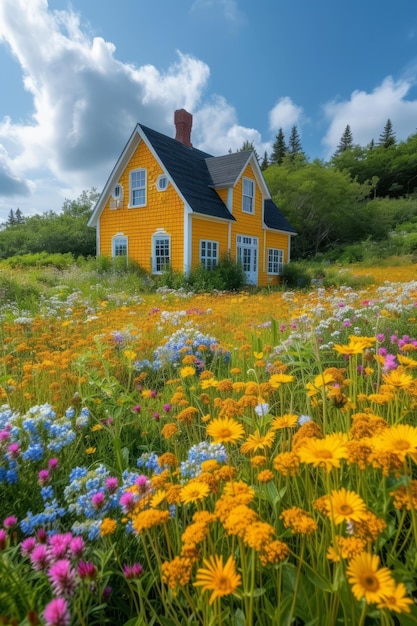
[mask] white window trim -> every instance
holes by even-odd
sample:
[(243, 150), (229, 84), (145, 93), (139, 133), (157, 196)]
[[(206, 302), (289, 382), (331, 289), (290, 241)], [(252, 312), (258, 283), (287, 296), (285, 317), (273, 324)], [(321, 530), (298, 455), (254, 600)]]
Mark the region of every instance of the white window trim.
[[(200, 242), (200, 264), (207, 269), (214, 269), (218, 265), (219, 261), (219, 242), (214, 240), (201, 239)], [(213, 247), (215, 247), (215, 254), (209, 257), (206, 255), (203, 256), (202, 251), (202, 245), (203, 243), (207, 244), (211, 244), (212, 250), (213, 253)], [(210, 261), (210, 268), (207, 267), (207, 261)], [(207, 245), (206, 250), (207, 252)]]
[[(146, 206), (147, 202), (147, 172), (146, 168), (137, 168), (130, 171), (129, 178), (130, 187), (129, 200), (129, 208), (133, 208), (142, 207)], [(144, 186), (138, 187), (133, 187), (132, 180), (134, 174), (139, 172), (144, 172), (145, 179)], [(133, 204), (133, 192), (137, 190), (141, 190), (144, 189), (144, 202), (139, 204)]]
[[(168, 178), (165, 174), (162, 174), (157, 177), (156, 184), (157, 191), (162, 192), (166, 191), (168, 187), (169, 183)], [(164, 180), (165, 182), (165, 186), (161, 186), (161, 181)]]
[(156, 244), (157, 240), (168, 240), (169, 250), (168, 263), (171, 263), (171, 236), (164, 232), (156, 232), (152, 237), (152, 273), (159, 275), (162, 273), (162, 270), (157, 270)]
[[(244, 213), (253, 215), (255, 212), (255, 181), (252, 179), (247, 177), (243, 177), (242, 180), (242, 210)], [(250, 196), (244, 193), (244, 191), (245, 181), (250, 182), (252, 185), (252, 189), (253, 193), (252, 196)], [(245, 204), (244, 199), (246, 198), (251, 198), (251, 210), (249, 210), (245, 209), (244, 204)]]
[[(282, 275), (283, 268), (284, 262), (284, 252), (282, 249), (269, 247), (267, 250), (267, 271), (268, 275)], [(276, 261), (271, 259), (270, 255), (275, 253), (276, 251), (280, 258)], [(270, 271), (270, 267), (274, 267), (276, 264), (278, 267), (277, 271)]]
[[(112, 258), (126, 257), (127, 259), (128, 255), (128, 237), (124, 235), (120, 234), (119, 234), (112, 236)], [(117, 240), (124, 241), (126, 245), (126, 255), (116, 255), (115, 252), (115, 248)]]

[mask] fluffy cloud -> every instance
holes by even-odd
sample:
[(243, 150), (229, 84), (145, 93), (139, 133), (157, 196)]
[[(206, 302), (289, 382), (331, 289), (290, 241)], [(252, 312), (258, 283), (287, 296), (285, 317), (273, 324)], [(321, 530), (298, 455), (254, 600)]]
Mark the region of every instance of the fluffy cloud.
[(269, 124), (270, 130), (276, 134), (279, 128), (283, 128), (283, 131), (288, 131), (295, 125), (299, 125), (303, 115), (303, 108), (294, 104), (290, 97), (286, 96), (281, 98), (269, 113)]
[(410, 128), (416, 127), (417, 111), (417, 101), (405, 100), (413, 85), (412, 79), (404, 79), (395, 81), (390, 77), (388, 77), (370, 93), (363, 91), (354, 91), (347, 101), (333, 101), (325, 105), (325, 114), (329, 124), (327, 132), (322, 142), (326, 149), (329, 156), (334, 152), (347, 125), (351, 128), (354, 143), (365, 146), (373, 139), (377, 141), (384, 128), (388, 118), (391, 120), (397, 140), (405, 140), (410, 134)]

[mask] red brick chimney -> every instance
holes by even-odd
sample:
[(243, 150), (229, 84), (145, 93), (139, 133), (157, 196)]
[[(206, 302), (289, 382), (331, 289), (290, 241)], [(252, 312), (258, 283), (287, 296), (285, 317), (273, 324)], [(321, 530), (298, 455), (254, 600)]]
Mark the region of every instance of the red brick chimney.
[(174, 117), (174, 121), (176, 128), (176, 135), (175, 139), (181, 142), (188, 147), (192, 147), (191, 140), (192, 119), (192, 115), (184, 109), (180, 109), (175, 111)]

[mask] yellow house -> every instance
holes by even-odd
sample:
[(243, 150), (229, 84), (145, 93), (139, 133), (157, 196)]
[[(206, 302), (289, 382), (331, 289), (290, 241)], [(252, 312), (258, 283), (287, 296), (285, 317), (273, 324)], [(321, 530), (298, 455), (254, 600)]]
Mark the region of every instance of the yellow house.
[(88, 225), (97, 228), (97, 254), (115, 257), (125, 256), (136, 261), (145, 269), (158, 275), (168, 263), (173, 270), (187, 273), (199, 264), (209, 269), (213, 268), (226, 253), (242, 264), (248, 284), (262, 286), (278, 283), (284, 264), (290, 261), (291, 237), (296, 233), (272, 200), (255, 155), (254, 151), (243, 151), (215, 157), (192, 147), (191, 140), (192, 115), (183, 109), (175, 111), (176, 139), (171, 138), (138, 123), (114, 168), (94, 209)]

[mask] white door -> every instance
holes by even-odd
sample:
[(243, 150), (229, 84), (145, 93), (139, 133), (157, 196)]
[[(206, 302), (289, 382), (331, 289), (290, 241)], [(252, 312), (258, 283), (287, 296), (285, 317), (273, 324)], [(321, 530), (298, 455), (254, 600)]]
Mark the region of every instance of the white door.
[(237, 259), (242, 265), (246, 278), (246, 283), (250, 285), (257, 285), (258, 271), (258, 238), (241, 235), (237, 235)]

